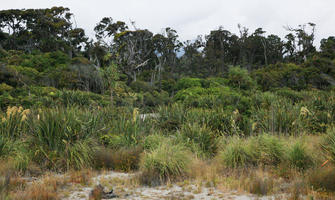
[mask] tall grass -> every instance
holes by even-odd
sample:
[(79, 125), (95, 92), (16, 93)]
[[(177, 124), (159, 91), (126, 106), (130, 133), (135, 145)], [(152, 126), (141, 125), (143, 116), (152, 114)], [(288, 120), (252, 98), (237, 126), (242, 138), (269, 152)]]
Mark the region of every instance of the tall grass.
[(192, 156), (188, 150), (184, 146), (180, 144), (174, 145), (170, 143), (163, 143), (158, 147), (151, 151), (147, 151), (142, 155), (140, 163), (140, 170), (142, 171), (141, 180), (143, 183), (151, 185), (156, 185), (166, 181), (171, 181), (182, 178), (187, 175), (189, 168)]
[(144, 137), (150, 134), (153, 130), (152, 121), (148, 120), (142, 121), (139, 116), (139, 111), (135, 108), (132, 113), (122, 113), (115, 117), (115, 118), (108, 122), (109, 129), (107, 134), (102, 135), (102, 139), (107, 146), (114, 148), (120, 148), (125, 146), (129, 147), (138, 145)]
[(32, 156), (27, 143), (21, 140), (15, 140), (8, 138), (4, 137), (0, 135), (0, 158), (2, 158), (6, 160), (7, 161), (11, 161), (16, 170), (22, 171), (26, 170), (31, 160), (31, 156)]
[(95, 138), (94, 135), (98, 129), (97, 125), (98, 120), (94, 115), (87, 112), (83, 115), (81, 115), (79, 109), (71, 109), (67, 110), (63, 109), (48, 109), (43, 111), (35, 121), (35, 123), (32, 128), (34, 132), (31, 136), (31, 142), (33, 146), (36, 162), (49, 168), (56, 169), (67, 169), (74, 168), (78, 169), (92, 165), (92, 160), (96, 146)]
[(156, 122), (157, 126), (161, 128), (164, 131), (174, 131), (178, 129), (186, 120), (185, 118), (185, 114), (187, 111), (182, 104), (174, 104), (170, 106), (161, 106), (158, 108), (158, 112), (159, 116), (160, 116)]
[(225, 166), (233, 168), (246, 167), (256, 164), (256, 158), (255, 153), (251, 151), (249, 147), (244, 140), (235, 137), (230, 140), (227, 145), (223, 151), (219, 153), (219, 158), (223, 163)]
[(215, 137), (215, 135), (210, 129), (205, 126), (201, 126), (198, 124), (195, 123), (191, 124), (187, 124), (183, 125), (179, 133), (182, 139), (186, 145), (192, 146), (196, 146), (200, 151), (201, 152), (194, 152), (201, 156), (207, 157), (211, 157), (215, 155), (217, 150), (217, 145), (218, 141)]
[(323, 151), (327, 158), (333, 162), (334, 164), (335, 160), (335, 127), (328, 129), (327, 133), (324, 137), (323, 135), (323, 139), (321, 143), (321, 147)]
[(22, 107), (18, 107), (14, 106), (15, 107), (8, 107), (6, 112), (7, 113), (1, 116), (0, 114), (0, 135), (7, 138), (16, 138), (21, 137), (23, 136), (25, 131), (26, 131), (26, 124), (25, 122), (30, 113), (29, 109), (24, 110)]
[(313, 159), (311, 153), (307, 151), (306, 146), (300, 141), (297, 142), (291, 146), (288, 152), (288, 159), (291, 166), (300, 170), (304, 170), (312, 166), (313, 164)]
[(252, 150), (255, 152), (259, 151), (259, 156), (258, 161), (260, 164), (267, 165), (277, 165), (282, 161), (285, 159), (285, 153), (284, 144), (279, 137), (274, 136), (266, 134), (264, 134), (257, 137), (257, 147)]

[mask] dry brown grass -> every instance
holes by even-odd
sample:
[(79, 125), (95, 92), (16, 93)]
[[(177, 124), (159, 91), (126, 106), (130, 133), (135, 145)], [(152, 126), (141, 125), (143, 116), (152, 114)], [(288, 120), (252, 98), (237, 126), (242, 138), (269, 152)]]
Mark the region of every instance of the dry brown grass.
[(308, 174), (307, 179), (309, 183), (315, 190), (331, 192), (335, 192), (335, 168), (332, 166), (327, 166), (325, 167), (320, 168), (310, 171)]
[(64, 177), (51, 175), (47, 175), (40, 180), (34, 182), (23, 190), (18, 190), (11, 193), (11, 199), (18, 200), (55, 200), (60, 199), (59, 193), (58, 191), (62, 189), (67, 183), (66, 179)]
[(69, 179), (68, 181), (73, 184), (79, 184), (84, 186), (91, 185), (92, 181), (92, 177), (96, 175), (96, 173), (90, 169), (82, 169), (84, 170), (76, 171), (71, 171), (67, 173), (67, 175)]
[(193, 162), (190, 167), (190, 171), (189, 176), (190, 178), (195, 180), (198, 182), (205, 182), (207, 186), (208, 185), (211, 186), (216, 187), (221, 180), (222, 176), (219, 176), (221, 168), (220, 163), (215, 160), (214, 160), (210, 163), (208, 163), (202, 160), (198, 159), (194, 159)]
[(138, 169), (139, 165), (140, 154), (143, 152), (143, 149), (139, 147), (134, 147), (132, 148), (122, 148), (118, 150), (116, 150), (108, 149), (104, 148), (97, 152), (95, 158), (96, 167), (99, 168), (112, 169), (114, 170), (127, 172)]

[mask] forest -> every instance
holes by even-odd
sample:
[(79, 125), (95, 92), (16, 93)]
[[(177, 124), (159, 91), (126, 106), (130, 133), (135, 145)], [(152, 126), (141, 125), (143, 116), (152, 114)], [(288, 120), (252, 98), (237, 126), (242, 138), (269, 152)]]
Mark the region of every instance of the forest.
[[(137, 28), (135, 22), (116, 21), (111, 17), (103, 17), (94, 28), (95, 38), (88, 37), (83, 28), (78, 28), (70, 9), (63, 7), (54, 7), (45, 9), (22, 9), (0, 10), (0, 199), (12, 199), (43, 200), (64, 199), (72, 185), (94, 186), (91, 175), (104, 171), (113, 171), (137, 174), (130, 180), (122, 182), (123, 187), (138, 186), (154, 187), (163, 185), (196, 183), (199, 187), (234, 190), (260, 196), (285, 195), (278, 199), (335, 199), (335, 35), (322, 39), (320, 44), (315, 44), (316, 24), (310, 22), (293, 27), (286, 26), (287, 35), (283, 39), (260, 28), (253, 31), (242, 25), (237, 25), (239, 32), (235, 34), (221, 27), (211, 31), (205, 36), (200, 35), (194, 40), (181, 41), (176, 30), (170, 27), (162, 29), (161, 33), (154, 33), (147, 29)], [(122, 192), (115, 183), (105, 183), (103, 187), (113, 187), (121, 196)], [(92, 192), (89, 199), (101, 199), (102, 195)], [(192, 199), (192, 196), (175, 196), (167, 199)], [(26, 177), (39, 179), (40, 183), (30, 182)], [(65, 174), (67, 178), (60, 179), (53, 174)]]

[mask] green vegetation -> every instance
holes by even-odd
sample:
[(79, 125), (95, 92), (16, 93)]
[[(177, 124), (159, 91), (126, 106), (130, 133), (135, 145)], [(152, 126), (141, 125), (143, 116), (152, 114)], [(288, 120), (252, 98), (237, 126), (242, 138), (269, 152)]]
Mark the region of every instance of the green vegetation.
[(142, 173), (141, 181), (146, 184), (153, 185), (170, 180), (180, 179), (187, 174), (191, 163), (190, 164), (191, 159), (191, 155), (183, 145), (176, 145), (169, 143), (161, 143), (160, 146), (155, 149), (148, 152), (144, 152), (144, 154), (140, 162), (141, 169)]
[[(217, 185), (219, 178), (224, 183), (234, 185), (234, 180), (239, 180), (238, 187), (245, 185), (244, 190), (263, 195), (277, 192), (275, 184), (284, 184), (271, 179), (284, 180), (292, 185), (296, 193), (312, 194), (325, 191), (331, 196), (335, 191), (334, 175), (335, 153), (335, 38), (322, 39), (320, 51), (313, 46), (315, 25), (311, 23), (304, 25), (312, 28), (313, 32), (307, 32), (303, 29), (292, 29), (284, 41), (276, 35), (265, 36), (261, 28), (249, 33), (247, 28), (239, 27), (242, 34), (238, 36), (221, 28), (211, 31), (203, 42), (199, 39), (193, 42), (180, 43), (176, 30), (167, 27), (162, 34), (154, 34), (146, 29), (131, 30), (125, 23), (105, 17), (95, 26), (96, 42), (90, 41), (82, 28), (74, 28), (69, 8), (55, 7), (49, 9), (7, 10), (0, 11), (0, 191), (13, 192), (16, 188), (6, 188), (2, 178), (9, 174), (20, 175), (42, 174), (50, 171), (67, 173), (72, 170), (81, 170), (89, 168), (97, 170), (107, 169), (123, 171), (139, 171), (140, 183), (151, 185), (202, 177), (211, 185)], [(49, 192), (56, 193), (57, 189), (51, 188)], [(184, 55), (176, 55), (183, 49)]]

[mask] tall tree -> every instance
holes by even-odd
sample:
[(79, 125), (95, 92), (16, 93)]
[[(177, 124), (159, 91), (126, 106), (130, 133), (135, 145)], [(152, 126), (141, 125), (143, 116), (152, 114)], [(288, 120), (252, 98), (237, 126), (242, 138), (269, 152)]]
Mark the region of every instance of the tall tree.
[(322, 39), (321, 42), (320, 46), (321, 52), (320, 52), (322, 56), (327, 57), (331, 59), (335, 59), (335, 37), (333, 36), (331, 36), (326, 39)]
[(214, 30), (210, 32), (210, 33), (206, 38), (206, 44), (204, 49), (207, 61), (209, 62), (212, 73), (214, 74), (219, 72), (224, 73), (228, 71), (228, 65), (230, 64), (234, 64), (237, 62), (238, 56), (238, 51), (237, 47), (238, 37), (235, 35), (228, 31), (223, 29), (221, 26), (218, 30)]
[[(303, 24), (298, 26), (298, 28), (292, 28), (288, 26), (286, 27), (286, 31), (287, 30), (293, 33), (294, 34), (290, 34), (285, 38), (287, 38), (290, 45), (291, 46), (288, 46), (290, 52), (293, 52), (293, 48), (296, 55), (296, 62), (302, 63), (304, 61), (316, 52), (316, 48), (313, 44), (314, 40), (315, 29), (316, 25), (313, 23), (306, 23), (308, 24)], [(310, 30), (307, 29), (309, 28)]]

